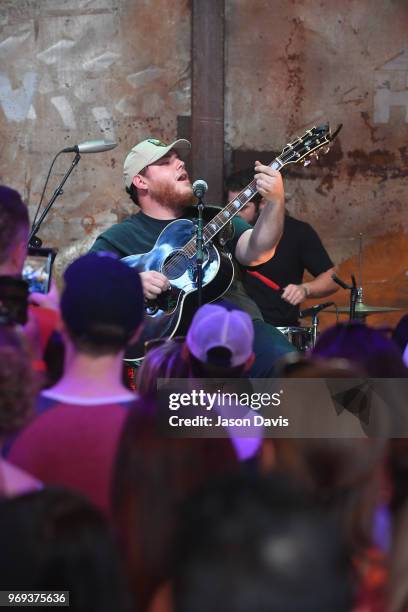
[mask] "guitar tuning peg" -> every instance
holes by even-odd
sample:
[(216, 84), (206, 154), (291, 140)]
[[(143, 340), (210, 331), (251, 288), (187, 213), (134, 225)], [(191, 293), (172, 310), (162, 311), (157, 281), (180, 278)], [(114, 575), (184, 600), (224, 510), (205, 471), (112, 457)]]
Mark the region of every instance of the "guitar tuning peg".
[(313, 153), (313, 157), (317, 160), (319, 159), (319, 155), (317, 153)]
[(311, 161), (308, 159), (303, 161), (303, 166), (306, 167), (309, 165), (310, 165)]
[(321, 149), (321, 150), (323, 154), (327, 154), (330, 150), (330, 146), (328, 144), (327, 146)]

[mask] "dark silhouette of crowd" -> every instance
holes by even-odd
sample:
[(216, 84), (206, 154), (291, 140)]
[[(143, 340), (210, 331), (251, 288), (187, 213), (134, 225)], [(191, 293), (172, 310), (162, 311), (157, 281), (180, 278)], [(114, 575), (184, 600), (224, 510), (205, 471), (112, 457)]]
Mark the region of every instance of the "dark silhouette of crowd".
[[(310, 353), (290, 352), (275, 365), (275, 377), (258, 382), (248, 377), (254, 358), (254, 332), (251, 317), (226, 301), (198, 308), (185, 338), (157, 339), (146, 348), (146, 357), (130, 378), (124, 351), (138, 338), (143, 326), (144, 298), (139, 273), (109, 253), (94, 252), (81, 256), (66, 269), (60, 297), (54, 287), (50, 295), (28, 295), (16, 281), (21, 281), (29, 227), (27, 208), (16, 191), (0, 187), (0, 511), (0, 591), (69, 593), (70, 609), (80, 612), (401, 612), (408, 610), (408, 562), (406, 541), (408, 520), (408, 420), (405, 415), (407, 368), (404, 361), (408, 339), (405, 315), (391, 337), (362, 323), (339, 323), (323, 333)], [(242, 397), (278, 396), (285, 387), (298, 390), (295, 414), (314, 424), (310, 396), (315, 399), (315, 416), (329, 428), (325, 437), (288, 428), (267, 426), (273, 412), (246, 403)], [(211, 405), (187, 403), (200, 389)], [(221, 402), (220, 391), (235, 398), (228, 408)], [(283, 403), (274, 414), (283, 420), (285, 408)], [(169, 427), (170, 418), (184, 426)], [(264, 414), (263, 427), (256, 424)]]

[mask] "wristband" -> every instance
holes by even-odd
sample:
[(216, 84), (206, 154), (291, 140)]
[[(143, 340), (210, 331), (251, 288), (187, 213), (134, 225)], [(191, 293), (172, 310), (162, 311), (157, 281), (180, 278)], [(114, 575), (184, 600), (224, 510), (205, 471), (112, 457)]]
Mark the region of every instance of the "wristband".
[(308, 287), (306, 285), (302, 284), (301, 286), (304, 290), (305, 294), (305, 299), (307, 299), (310, 295), (310, 291)]

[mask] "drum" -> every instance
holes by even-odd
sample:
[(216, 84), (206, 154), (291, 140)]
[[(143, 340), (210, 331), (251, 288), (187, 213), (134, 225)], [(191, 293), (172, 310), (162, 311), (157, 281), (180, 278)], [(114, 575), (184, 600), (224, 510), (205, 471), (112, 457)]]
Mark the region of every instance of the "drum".
[(294, 345), (300, 352), (305, 352), (313, 348), (313, 327), (304, 327), (288, 326), (286, 327), (277, 327), (278, 330), (286, 336), (290, 343)]

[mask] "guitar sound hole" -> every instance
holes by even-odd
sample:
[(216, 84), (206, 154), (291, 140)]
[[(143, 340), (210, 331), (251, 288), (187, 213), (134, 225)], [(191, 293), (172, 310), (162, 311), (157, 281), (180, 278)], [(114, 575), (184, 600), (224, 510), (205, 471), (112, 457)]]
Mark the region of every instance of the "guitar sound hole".
[(189, 267), (189, 261), (188, 257), (184, 254), (180, 252), (176, 252), (171, 255), (165, 262), (162, 268), (162, 273), (170, 280), (178, 278), (184, 274)]

